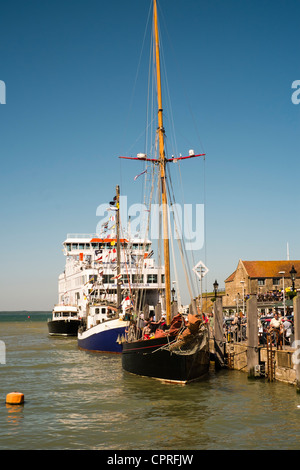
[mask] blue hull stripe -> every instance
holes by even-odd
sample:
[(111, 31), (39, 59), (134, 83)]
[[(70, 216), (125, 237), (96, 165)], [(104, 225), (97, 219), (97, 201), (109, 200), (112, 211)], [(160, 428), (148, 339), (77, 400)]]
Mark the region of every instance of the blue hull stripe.
[(122, 346), (116, 342), (119, 335), (125, 335), (125, 327), (121, 327), (117, 328), (100, 332), (98, 333), (92, 334), (87, 338), (78, 338), (78, 347), (85, 350), (101, 352), (105, 352), (122, 353)]

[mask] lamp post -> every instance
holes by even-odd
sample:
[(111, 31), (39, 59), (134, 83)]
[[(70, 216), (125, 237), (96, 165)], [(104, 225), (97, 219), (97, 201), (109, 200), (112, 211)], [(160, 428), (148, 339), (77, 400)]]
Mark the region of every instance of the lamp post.
[(213, 285), (214, 289), (215, 298), (217, 298), (217, 294), (218, 286), (219, 286), (217, 281), (216, 279)]
[(242, 284), (243, 290), (243, 316), (245, 316), (245, 285), (244, 287), (245, 281), (243, 280), (239, 282)]
[(283, 284), (283, 298), (284, 314), (284, 318), (286, 314), (286, 305), (285, 296), (285, 292), (284, 277), (285, 271), (280, 271), (279, 274), (282, 274)]
[(175, 288), (173, 287), (171, 291), (172, 297), (172, 301), (174, 304), (175, 294)]
[(292, 290), (294, 293), (295, 287), (295, 279), (297, 272), (294, 267), (294, 264), (291, 269), (290, 274), (292, 282)]

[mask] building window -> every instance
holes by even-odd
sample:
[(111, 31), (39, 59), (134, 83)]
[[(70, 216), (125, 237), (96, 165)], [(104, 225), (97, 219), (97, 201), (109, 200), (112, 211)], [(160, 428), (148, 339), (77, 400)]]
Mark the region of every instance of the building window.
[(273, 285), (275, 286), (279, 286), (280, 284), (280, 278), (273, 278)]
[(147, 277), (147, 283), (157, 283), (157, 274), (148, 274)]
[(265, 284), (265, 278), (258, 278), (257, 283), (258, 281), (258, 286), (264, 286)]

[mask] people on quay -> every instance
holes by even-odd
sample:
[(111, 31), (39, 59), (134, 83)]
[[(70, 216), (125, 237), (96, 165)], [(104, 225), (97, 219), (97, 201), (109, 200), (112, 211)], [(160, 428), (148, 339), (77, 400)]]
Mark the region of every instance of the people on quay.
[(283, 328), (283, 332), (285, 340), (286, 343), (290, 345), (293, 343), (293, 326), (291, 322), (289, 321), (287, 317), (284, 317), (282, 324)]
[(240, 312), (240, 314), (236, 313), (233, 322), (232, 320), (233, 332), (235, 341), (238, 341), (238, 338), (241, 326), (241, 315), (239, 315), (243, 312)]

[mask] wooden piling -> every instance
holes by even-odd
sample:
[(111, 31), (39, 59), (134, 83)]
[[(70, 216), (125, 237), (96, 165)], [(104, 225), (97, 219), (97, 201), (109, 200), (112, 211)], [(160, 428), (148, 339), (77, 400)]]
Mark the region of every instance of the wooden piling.
[(247, 336), (248, 340), (247, 353), (247, 357), (248, 377), (252, 378), (256, 376), (256, 368), (259, 364), (258, 345), (258, 322), (257, 299), (255, 295), (251, 295), (247, 302)]
[(161, 304), (157, 304), (155, 307), (155, 321), (159, 321), (161, 318)]
[(214, 308), (214, 335), (215, 363), (216, 367), (224, 367), (225, 363), (224, 361), (225, 341), (223, 329), (223, 317), (222, 302), (222, 298), (220, 297), (215, 300), (213, 308)]

